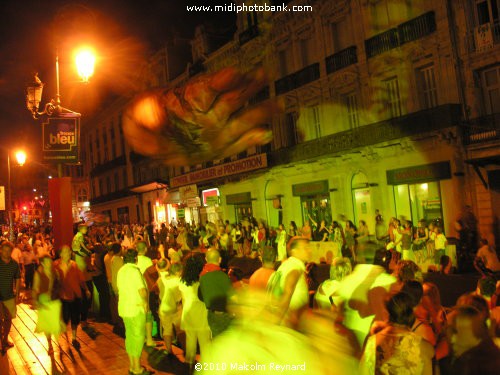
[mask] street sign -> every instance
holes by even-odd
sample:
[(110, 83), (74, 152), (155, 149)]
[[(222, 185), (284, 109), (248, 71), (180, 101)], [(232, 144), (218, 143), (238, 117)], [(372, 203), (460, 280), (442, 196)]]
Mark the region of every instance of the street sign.
[(80, 126), (80, 115), (71, 113), (70, 115), (62, 114), (57, 117), (49, 117), (46, 123), (42, 123), (43, 155), (44, 161), (56, 163), (69, 164), (75, 164), (79, 162), (79, 148)]
[(184, 208), (181, 208), (177, 209), (177, 214), (178, 218), (184, 218), (185, 216), (185, 210)]

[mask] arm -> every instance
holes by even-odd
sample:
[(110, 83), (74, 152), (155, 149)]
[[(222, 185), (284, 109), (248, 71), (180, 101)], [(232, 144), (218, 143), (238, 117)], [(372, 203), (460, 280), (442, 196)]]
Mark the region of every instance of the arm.
[[(35, 272), (33, 281), (32, 294), (32, 300), (35, 307), (36, 309), (38, 306), (38, 299), (40, 284), (40, 277), (38, 272)], [(19, 280), (16, 280), (16, 284), (18, 281)]]
[(279, 310), (279, 314), (280, 320), (284, 317), (289, 307), (294, 291), (299, 279), (301, 276), (301, 271), (295, 270), (289, 273), (285, 281), (284, 287), (283, 294), (280, 301), (278, 306)]
[(141, 304), (144, 308), (144, 312), (147, 313), (149, 309), (148, 302), (149, 294), (146, 288), (142, 288), (140, 289), (139, 290), (139, 294), (141, 298), (142, 299)]

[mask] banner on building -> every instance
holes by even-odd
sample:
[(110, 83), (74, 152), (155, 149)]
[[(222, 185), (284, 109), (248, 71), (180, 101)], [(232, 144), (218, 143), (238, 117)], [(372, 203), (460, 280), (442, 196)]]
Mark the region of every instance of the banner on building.
[(68, 115), (62, 114), (57, 117), (49, 117), (46, 123), (42, 123), (43, 155), (43, 160), (49, 162), (67, 164), (75, 164), (79, 162), (79, 148), (80, 126), (80, 115), (72, 113)]
[(175, 187), (182, 186), (232, 175), (267, 167), (267, 154), (259, 154), (254, 156), (223, 164), (204, 169), (175, 177), (171, 179), (171, 187)]
[(4, 186), (0, 186), (0, 211), (2, 211), (6, 209), (5, 204), (5, 188)]
[(193, 184), (185, 186), (179, 188), (179, 194), (181, 201), (185, 201), (189, 198), (193, 198), (198, 196), (198, 191), (197, 186), (196, 184)]

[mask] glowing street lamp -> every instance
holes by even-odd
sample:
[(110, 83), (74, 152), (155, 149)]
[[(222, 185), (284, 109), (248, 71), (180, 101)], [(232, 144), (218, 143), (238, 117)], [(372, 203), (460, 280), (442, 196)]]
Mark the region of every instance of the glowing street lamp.
[[(7, 210), (8, 208), (9, 228), (9, 240), (12, 241), (14, 240), (13, 224), (12, 215), (12, 208), (11, 185), (11, 164), (10, 151), (8, 151), (7, 154), (8, 179), (7, 183), (8, 195), (8, 203)], [(25, 164), (27, 157), (25, 151), (17, 151), (15, 154), (16, 162), (21, 166)]]
[(90, 49), (86, 48), (77, 52), (75, 57), (75, 61), (77, 69), (78, 74), (79, 74), (83, 81), (83, 82), (88, 83), (90, 77), (93, 75), (94, 71), (95, 60), (96, 60), (94, 52)]

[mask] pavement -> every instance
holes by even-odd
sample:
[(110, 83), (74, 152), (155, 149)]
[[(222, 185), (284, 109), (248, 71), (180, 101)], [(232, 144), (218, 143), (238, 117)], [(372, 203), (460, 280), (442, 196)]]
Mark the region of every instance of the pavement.
[[(64, 374), (79, 375), (128, 375), (129, 363), (125, 348), (124, 339), (113, 333), (111, 325), (104, 323), (90, 322), (97, 335), (94, 339), (85, 332), (79, 328), (77, 338), (81, 345), (80, 351), (74, 349), (63, 334), (58, 341), (53, 340), (54, 353), (49, 355), (47, 351), (48, 344), (44, 334), (34, 333), (37, 317), (37, 313), (26, 304), (19, 304), (18, 309), (18, 317), (13, 320), (13, 324), (10, 334), (10, 340), (15, 346), (9, 350), (6, 355), (0, 355), (0, 375), (60, 375)], [(142, 364), (149, 368), (155, 370), (155, 374), (162, 375), (172, 374), (189, 375), (189, 369), (184, 363), (183, 351), (174, 346), (174, 356), (168, 357), (163, 354), (160, 346), (155, 349), (148, 349), (143, 351)], [(70, 339), (72, 334), (68, 332)]]

